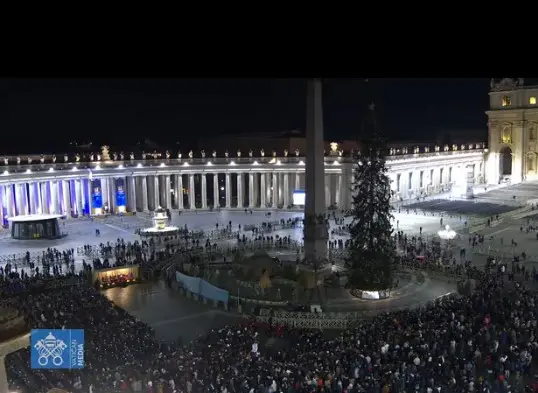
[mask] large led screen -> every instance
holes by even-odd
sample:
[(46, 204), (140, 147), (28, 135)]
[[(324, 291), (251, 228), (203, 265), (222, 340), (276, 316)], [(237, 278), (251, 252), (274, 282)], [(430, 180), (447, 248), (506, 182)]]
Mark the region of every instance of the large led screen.
[(304, 206), (305, 204), (305, 191), (303, 190), (295, 190), (293, 193), (293, 205), (296, 206)]

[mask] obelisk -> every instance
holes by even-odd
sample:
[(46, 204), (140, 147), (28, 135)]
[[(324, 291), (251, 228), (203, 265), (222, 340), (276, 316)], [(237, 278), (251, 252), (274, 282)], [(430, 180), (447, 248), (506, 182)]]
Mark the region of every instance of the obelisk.
[(314, 79), (307, 82), (306, 155), (306, 181), (305, 222), (304, 230), (305, 256), (306, 262), (318, 263), (327, 258), (327, 249), (328, 231), (324, 220), (325, 210), (325, 184), (324, 151), (323, 109), (322, 104), (322, 83), (320, 79)]

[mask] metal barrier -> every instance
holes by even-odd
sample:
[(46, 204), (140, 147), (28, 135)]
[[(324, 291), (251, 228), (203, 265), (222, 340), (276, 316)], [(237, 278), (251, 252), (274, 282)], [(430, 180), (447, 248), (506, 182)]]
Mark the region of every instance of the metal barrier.
[[(267, 309), (262, 309), (256, 319), (261, 322), (270, 323), (274, 325), (283, 325), (295, 328), (306, 329), (347, 329), (356, 326), (361, 320), (374, 318), (375, 316), (397, 311), (401, 309), (408, 309), (410, 306), (404, 306), (380, 312), (378, 310), (371, 310), (356, 312), (335, 312), (323, 313), (301, 312), (279, 311), (275, 311), (271, 317), (271, 310)], [(412, 307), (417, 308), (428, 307), (439, 302), (448, 297), (453, 296), (452, 294), (447, 294), (436, 298), (438, 299), (421, 302)]]

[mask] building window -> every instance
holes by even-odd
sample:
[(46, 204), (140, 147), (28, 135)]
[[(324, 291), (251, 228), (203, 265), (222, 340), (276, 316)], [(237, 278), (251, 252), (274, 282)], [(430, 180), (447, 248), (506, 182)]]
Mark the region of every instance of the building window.
[(536, 105), (537, 101), (536, 97), (530, 97), (529, 100), (529, 104), (532, 105)]
[(411, 171), (408, 176), (408, 188), (410, 191), (413, 187), (413, 174)]
[(536, 140), (536, 126), (533, 122), (529, 127), (529, 140), (533, 141)]
[(434, 171), (432, 168), (430, 171), (430, 174), (429, 185), (433, 185)]
[(503, 96), (502, 99), (502, 107), (512, 106), (511, 105), (511, 97), (507, 96)]
[(501, 143), (510, 144), (512, 143), (512, 136), (511, 127), (509, 126), (504, 126), (501, 133)]
[(423, 181), (424, 179), (423, 180), (424, 176), (424, 171), (421, 171), (420, 174), (420, 188), (424, 187)]
[(452, 181), (452, 167), (449, 167), (448, 180), (449, 183), (453, 182)]
[(397, 192), (400, 192), (401, 175), (402, 174), (397, 174)]
[(440, 168), (440, 183), (441, 185), (444, 184), (444, 168)]

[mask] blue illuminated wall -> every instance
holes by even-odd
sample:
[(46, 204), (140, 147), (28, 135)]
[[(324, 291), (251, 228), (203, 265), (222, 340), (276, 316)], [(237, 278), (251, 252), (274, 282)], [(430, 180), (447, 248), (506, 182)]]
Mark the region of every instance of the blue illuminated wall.
[[(126, 201), (125, 184), (124, 179), (120, 178), (115, 180), (116, 184), (116, 206), (119, 208), (123, 207), (124, 208), (126, 205)], [(121, 211), (122, 209), (117, 209)]]
[(69, 180), (69, 195), (71, 210), (71, 215), (74, 217), (82, 214), (78, 211), (79, 207), (77, 204), (76, 197), (76, 184), (75, 180)]

